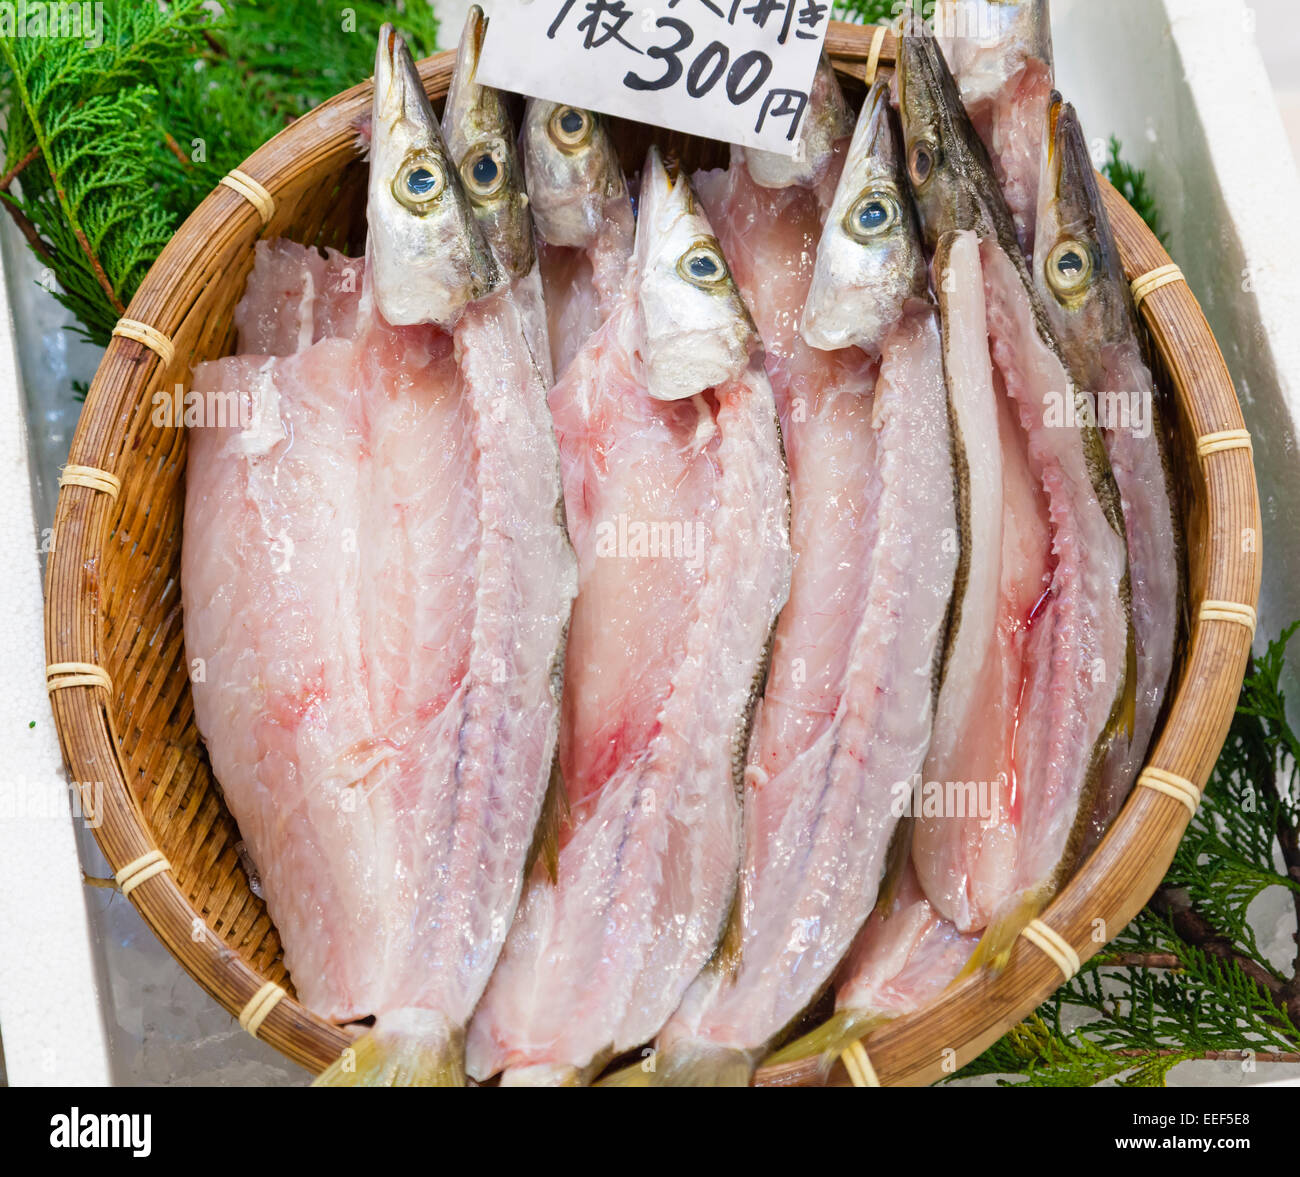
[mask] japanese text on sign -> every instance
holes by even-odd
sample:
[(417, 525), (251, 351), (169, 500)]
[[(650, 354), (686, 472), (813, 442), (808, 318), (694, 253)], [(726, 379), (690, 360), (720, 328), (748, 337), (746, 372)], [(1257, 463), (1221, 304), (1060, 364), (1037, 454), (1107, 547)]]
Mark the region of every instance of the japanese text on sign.
[(795, 151), (830, 13), (830, 0), (494, 0), (477, 79), (492, 86), (678, 130), (791, 155)]

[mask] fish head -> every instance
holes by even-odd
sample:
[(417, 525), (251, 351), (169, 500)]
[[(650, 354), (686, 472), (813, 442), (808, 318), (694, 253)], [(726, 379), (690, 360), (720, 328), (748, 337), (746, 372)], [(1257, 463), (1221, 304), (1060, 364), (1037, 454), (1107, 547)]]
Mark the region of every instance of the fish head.
[(878, 79), (864, 103), (818, 247), (814, 273), (804, 307), (802, 334), (808, 345), (828, 351), (855, 345), (872, 354), (879, 353), (885, 336), (909, 298), (925, 298), (928, 282), (925, 255), (902, 168), (895, 118), (890, 105), (888, 82)]
[(953, 76), (933, 35), (922, 26), (921, 32), (909, 32), (900, 37), (896, 70), (899, 113), (903, 129), (904, 164), (927, 245), (932, 251), (945, 233), (973, 229), (982, 236), (996, 236), (1002, 245), (1020, 256), (1014, 226), (987, 150), (970, 121)]
[(468, 200), (499, 263), (515, 279), (530, 273), (536, 257), (531, 216), (511, 119), (501, 92), (475, 81), (487, 24), (482, 8), (472, 4), (467, 15), (443, 115), (442, 129), (448, 152), (457, 169)]
[(413, 61), (403, 39), (386, 23), (380, 32), (375, 69), (367, 211), (369, 229), (368, 252), (375, 301), (382, 316), (393, 325), (431, 323), (450, 328), (468, 303), (486, 296), (500, 285), (503, 277), (475, 219)]
[(645, 369), (647, 393), (654, 399), (667, 401), (685, 399), (740, 376), (758, 344), (757, 330), (731, 275), (720, 246), (684, 174), (670, 175), (657, 150), (652, 147), (642, 175), (635, 247), (638, 304), (643, 331), (642, 358)]
[(627, 186), (606, 122), (600, 115), (583, 108), (536, 99), (527, 100), (523, 134), (524, 163), (535, 226), (542, 239), (552, 245), (586, 248), (597, 242), (603, 223), (608, 200), (627, 197)]
[(745, 164), (752, 180), (760, 187), (778, 189), (793, 186), (813, 188), (824, 178), (833, 157), (836, 143), (849, 134), (851, 127), (850, 111), (828, 56), (823, 52), (820, 58), (793, 157), (753, 148), (744, 150)]
[(1061, 334), (1067, 339), (1086, 339), (1095, 344), (1126, 337), (1130, 320), (1126, 280), (1081, 124), (1073, 108), (1054, 94), (1050, 110), (1039, 204), (1033, 266), (1034, 283), (1054, 318), (1071, 326)]

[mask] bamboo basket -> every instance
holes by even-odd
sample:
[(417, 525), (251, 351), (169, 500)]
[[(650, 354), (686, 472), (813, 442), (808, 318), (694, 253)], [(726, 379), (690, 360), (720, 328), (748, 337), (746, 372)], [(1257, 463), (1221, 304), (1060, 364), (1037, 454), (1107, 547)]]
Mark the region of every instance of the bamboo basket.
[[(61, 483), (46, 588), (46, 638), (51, 705), (71, 777), (101, 798), (96, 835), (121, 890), (186, 970), (247, 1029), (314, 1073), (331, 1063), (352, 1039), (295, 1001), (276, 929), (240, 864), (239, 832), (223, 802), (195, 726), (178, 588), (186, 446), (185, 430), (151, 424), (152, 395), (187, 380), (192, 363), (229, 354), (235, 341), (232, 314), (263, 236), (357, 249), (363, 240), (366, 168), (355, 149), (353, 125), (370, 110), (369, 81), (333, 98), (277, 135), (218, 186), (172, 238), (138, 290), (90, 388)], [(1162, 878), (1227, 734), (1252, 641), (1261, 572), (1259, 510), (1251, 447), (1229, 373), (1198, 304), (1154, 236), (1117, 192), (1102, 184), (1127, 274), (1136, 280), (1157, 374), (1173, 402), (1173, 463), (1187, 545), (1188, 629), (1166, 717), (1140, 782), (1107, 837), (1015, 949), (1005, 971), (964, 979), (931, 1008), (877, 1029), (825, 1078), (809, 1060), (760, 1069), (758, 1085), (913, 1085), (933, 1082), (974, 1057), (1030, 1012), (1141, 909)], [(893, 35), (835, 22), (826, 43), (842, 80), (855, 98), (877, 66), (893, 63)], [(725, 147), (628, 124), (615, 124), (626, 164), (638, 167), (651, 135), (690, 166), (725, 163)], [(419, 65), (427, 90), (436, 101), (446, 95), (454, 56), (444, 52)]]

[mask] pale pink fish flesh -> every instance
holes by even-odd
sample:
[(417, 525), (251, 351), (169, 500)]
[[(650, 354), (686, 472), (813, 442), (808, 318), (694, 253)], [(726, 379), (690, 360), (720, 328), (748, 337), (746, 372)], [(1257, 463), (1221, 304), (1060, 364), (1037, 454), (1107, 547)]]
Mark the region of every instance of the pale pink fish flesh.
[[(1131, 733), (1118, 732), (1103, 765), (1089, 829), (1081, 849), (1084, 854), (1096, 846), (1126, 800), (1152, 740), (1173, 669), (1182, 565), (1177, 523), (1173, 514), (1169, 475), (1160, 446), (1158, 420), (1153, 420), (1149, 437), (1124, 427), (1102, 430), (1124, 512), (1129, 562), (1136, 663), (1134, 713)], [(1136, 338), (1101, 347), (1098, 351), (1106, 374), (1102, 390), (1127, 393), (1155, 389)]]
[[(573, 556), (559, 517), (558, 459), (544, 396), (508, 292), (466, 308), (452, 336), (432, 326), (394, 328), (366, 315), (352, 338), (323, 339), (283, 358), (235, 357), (198, 366), (195, 389), (237, 389), (254, 413), (252, 429), (191, 429), (182, 573), (188, 657), (205, 668), (194, 684), (195, 712), (216, 774), (259, 875), (301, 1001), (336, 1023), (376, 1015), (379, 1027), (425, 1039), (431, 1050), (452, 1054), (493, 967), (514, 911), (556, 744), (563, 635), (576, 582)], [(267, 247), (249, 284), (245, 338), (274, 346), (262, 306), (292, 284), (284, 248)]]
[[(797, 333), (820, 231), (818, 200), (809, 191), (759, 189), (735, 162), (726, 175), (700, 179), (700, 189), (765, 341), (791, 466), (792, 541), (797, 556), (790, 603), (778, 626), (768, 690), (757, 715), (747, 778), (746, 845), (735, 955), (702, 972), (659, 1039), (659, 1067), (668, 1082), (743, 1082), (771, 1040), (823, 990), (871, 909), (893, 829), (892, 786), (917, 771), (929, 742), (935, 663), (957, 557), (946, 407), (935, 315), (921, 304), (903, 314), (887, 341), (880, 366), (856, 349), (824, 354), (807, 347)], [(916, 469), (937, 470), (939, 477), (917, 479)]]
[[(958, 761), (965, 747), (991, 733), (968, 730), (967, 714), (984, 714), (990, 692), (1005, 707), (1005, 664), (1019, 653), (1014, 633), (1004, 640), (999, 629), (1001, 560), (970, 560), (970, 552), (997, 550), (1002, 543), (1003, 458), (996, 431), (999, 411), (988, 347), (987, 312), (975, 235), (968, 232), (943, 241), (935, 259), (952, 432), (959, 460), (958, 499), (963, 547), (931, 743), (920, 783), (935, 782), (942, 788), (945, 767)], [(909, 837), (908, 861), (894, 897), (877, 905), (836, 979), (837, 1009), (853, 1016), (856, 1023), (879, 1016), (900, 1016), (924, 1007), (956, 977), (976, 944), (977, 933), (964, 935), (925, 898), (912, 863)], [(1023, 482), (1023, 463), (1010, 463), (1006, 476)], [(1030, 592), (1036, 600), (1042, 585), (1031, 578)]]
[(968, 546), (955, 623), (957, 639), (967, 624), (978, 626), (973, 659), (985, 635), (990, 635), (975, 693), (949, 663), (943, 688), (961, 691), (963, 704), (946, 710), (941, 694), (941, 720), (924, 776), (946, 787), (975, 781), (990, 811), (922, 815), (915, 828), (912, 856), (922, 885), (937, 910), (964, 932), (976, 931), (1025, 904), (1042, 904), (1076, 861), (1104, 753), (1114, 732), (1127, 690), (1128, 610), (1127, 558), (1121, 521), (1103, 506), (1108, 474), (1096, 435), (1052, 419), (1072, 384), (1057, 353), (1044, 339), (1019, 270), (996, 242), (981, 242), (977, 259), (973, 233), (958, 234), (945, 268), (952, 288), (979, 280), (984, 288), (996, 410), (970, 413), (958, 433), (968, 454), (997, 446), (1002, 470), (1001, 484), (967, 500), (983, 517), (984, 547)]
[(586, 249), (553, 245), (539, 240), (539, 265), (546, 310), (553, 369), (557, 376), (563, 374), (578, 352), (617, 306), (632, 245), (632, 214), (627, 195), (610, 199), (604, 225), (592, 246)]
[(939, 997), (966, 964), (977, 944), (977, 935), (964, 935), (936, 912), (921, 888), (910, 861), (904, 867), (893, 894), (879, 902), (840, 969), (836, 981), (836, 1008), (861, 1020), (901, 1017), (926, 1007)]
[(741, 834), (740, 775), (772, 626), (789, 590), (788, 491), (771, 389), (758, 356), (739, 377), (689, 400), (653, 401), (644, 391), (641, 359), (645, 330), (634, 283), (628, 282), (616, 309), (571, 361), (550, 397), (561, 453), (568, 521), (579, 560), (580, 589), (569, 637), (559, 761), (570, 812), (562, 830), (555, 880), (539, 860), (493, 980), (471, 1025), (469, 1072), (482, 1078), (504, 1070), (505, 1085), (585, 1082), (607, 1059), (652, 1037), (714, 951), (733, 901)]
[(234, 320), (238, 332), (237, 354), (289, 356), (324, 338), (349, 338), (355, 333), (365, 263), (327, 248), (324, 252), (284, 239), (257, 241), (254, 251), (254, 267), (244, 294), (234, 311)]

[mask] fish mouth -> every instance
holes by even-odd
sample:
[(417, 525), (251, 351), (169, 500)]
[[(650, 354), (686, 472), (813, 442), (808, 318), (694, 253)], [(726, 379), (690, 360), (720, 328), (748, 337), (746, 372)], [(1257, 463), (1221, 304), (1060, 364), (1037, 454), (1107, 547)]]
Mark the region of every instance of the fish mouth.
[(1061, 166), (1060, 151), (1062, 145), (1061, 120), (1064, 104), (1060, 92), (1053, 91), (1049, 103), (1047, 118), (1047, 156), (1050, 182), (1055, 195), (1059, 198), (1061, 194), (1060, 185), (1063, 170)]
[(488, 22), (482, 8), (476, 3), (468, 11), (457, 51), (454, 71), (447, 95), (443, 123), (448, 144), (458, 155), (462, 155), (466, 140), (501, 129), (503, 115), (500, 95), (476, 82)]
[(384, 24), (380, 31), (375, 67), (376, 113), (379, 121), (390, 127), (400, 122), (422, 123), (421, 115), (427, 99), (419, 74), (405, 41), (390, 24)]
[[(896, 68), (899, 90), (899, 111), (911, 109), (913, 102), (929, 104), (937, 113), (948, 95), (945, 95), (944, 76), (947, 70), (938, 41), (923, 24), (918, 32), (905, 32), (899, 40), (898, 58)], [(951, 88), (956, 92), (955, 81)]]
[[(889, 136), (891, 132), (890, 122), (891, 110), (888, 84), (882, 81), (873, 86), (865, 101), (865, 107), (860, 117), (867, 118), (867, 129), (864, 145), (864, 156), (869, 158), (877, 153), (883, 136)], [(892, 158), (896, 153), (892, 150), (889, 153)]]
[(657, 146), (652, 145), (648, 152), (646, 168), (656, 182), (662, 177), (663, 181), (663, 195), (670, 195), (676, 190), (682, 174), (679, 161), (674, 154), (663, 155)]
[(467, 70), (466, 79), (472, 81), (476, 74), (482, 51), (488, 22), (483, 9), (476, 4), (470, 7), (467, 14), (461, 42), (459, 68)]
[(651, 145), (642, 173), (637, 222), (638, 253), (645, 259), (652, 247), (652, 240), (668, 233), (674, 223), (694, 211), (693, 193), (674, 157), (664, 157), (657, 146)]
[(1095, 183), (1091, 156), (1077, 114), (1071, 105), (1063, 101), (1059, 93), (1053, 92), (1049, 106), (1047, 143), (1048, 179), (1052, 195), (1064, 220), (1086, 222), (1091, 227), (1097, 216), (1098, 196), (1094, 198)]

